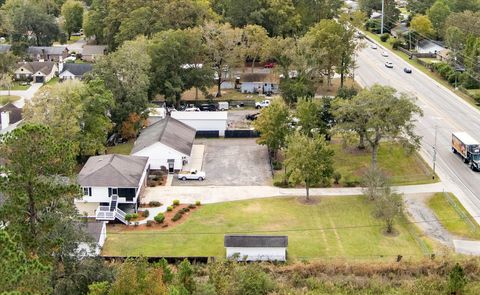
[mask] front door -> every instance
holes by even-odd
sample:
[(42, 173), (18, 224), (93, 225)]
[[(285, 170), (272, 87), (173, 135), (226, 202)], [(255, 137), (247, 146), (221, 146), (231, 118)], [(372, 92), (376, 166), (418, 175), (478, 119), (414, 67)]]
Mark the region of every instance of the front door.
[(174, 173), (174, 161), (176, 160), (172, 159), (168, 159), (167, 161), (168, 165), (168, 172), (170, 173)]

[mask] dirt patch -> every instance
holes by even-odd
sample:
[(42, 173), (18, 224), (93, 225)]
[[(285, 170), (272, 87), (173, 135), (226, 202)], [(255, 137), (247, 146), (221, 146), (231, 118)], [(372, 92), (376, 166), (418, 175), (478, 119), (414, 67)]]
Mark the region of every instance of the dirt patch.
[(392, 230), (390, 233), (385, 230), (382, 231), (383, 235), (387, 237), (396, 237), (400, 234), (399, 233), (397, 230), (393, 229)]

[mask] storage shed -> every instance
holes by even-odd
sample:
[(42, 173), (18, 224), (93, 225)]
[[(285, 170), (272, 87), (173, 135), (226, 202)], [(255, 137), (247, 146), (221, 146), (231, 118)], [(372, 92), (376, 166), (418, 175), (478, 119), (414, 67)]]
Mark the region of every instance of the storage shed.
[(176, 111), (171, 113), (171, 117), (195, 129), (197, 134), (201, 134), (205, 132), (218, 131), (218, 135), (222, 137), (225, 135), (225, 131), (227, 128), (228, 111), (206, 112), (194, 112)]
[(254, 235), (225, 235), (224, 240), (224, 245), (226, 249), (226, 258), (234, 258), (240, 261), (286, 261), (287, 257), (288, 236), (255, 235)]

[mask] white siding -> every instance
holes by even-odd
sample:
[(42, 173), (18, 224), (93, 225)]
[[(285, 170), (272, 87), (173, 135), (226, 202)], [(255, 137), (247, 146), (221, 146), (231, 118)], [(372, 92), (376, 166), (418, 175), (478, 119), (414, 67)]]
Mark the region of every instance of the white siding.
[(67, 70), (59, 74), (59, 78), (63, 80), (74, 79), (76, 79), (76, 76)]
[(229, 258), (233, 257), (234, 255), (238, 253), (238, 260), (241, 261), (245, 260), (245, 256), (247, 261), (286, 261), (286, 248), (280, 247), (267, 247), (263, 248), (257, 247), (226, 247), (226, 257)]
[(150, 166), (150, 169), (161, 169), (162, 166), (168, 169), (168, 164), (167, 159), (175, 159), (174, 166), (174, 170), (182, 170), (183, 166), (183, 160), (184, 156), (188, 161), (190, 157), (179, 152), (159, 142), (158, 142), (150, 146), (133, 154), (135, 156), (145, 156), (149, 158), (148, 162)]

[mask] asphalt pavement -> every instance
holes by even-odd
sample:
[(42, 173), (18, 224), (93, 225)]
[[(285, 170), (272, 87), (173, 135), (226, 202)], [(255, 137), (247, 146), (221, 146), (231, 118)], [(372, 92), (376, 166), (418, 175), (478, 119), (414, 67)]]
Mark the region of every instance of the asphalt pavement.
[[(418, 118), (416, 125), (416, 132), (422, 136), (422, 147), (420, 153), (429, 164), (433, 166), (434, 147), (436, 144), (436, 171), (442, 180), (445, 190), (455, 193), (464, 206), (480, 224), (480, 172), (474, 172), (456, 155), (451, 152), (451, 133), (458, 131), (465, 131), (478, 140), (480, 140), (480, 111), (475, 107), (469, 104), (445, 87), (413, 67), (413, 73), (409, 74), (405, 73), (403, 69), (412, 66), (390, 51), (389, 58), (381, 55), (384, 49), (380, 46), (375, 50), (370, 47), (371, 42), (367, 40), (367, 47), (359, 51), (357, 61), (359, 66), (355, 73), (358, 82), (363, 86), (370, 86), (376, 83), (391, 86), (402, 92), (417, 97), (417, 103), (423, 110), (424, 116)], [(393, 62), (393, 68), (388, 68), (384, 65), (386, 61)]]

